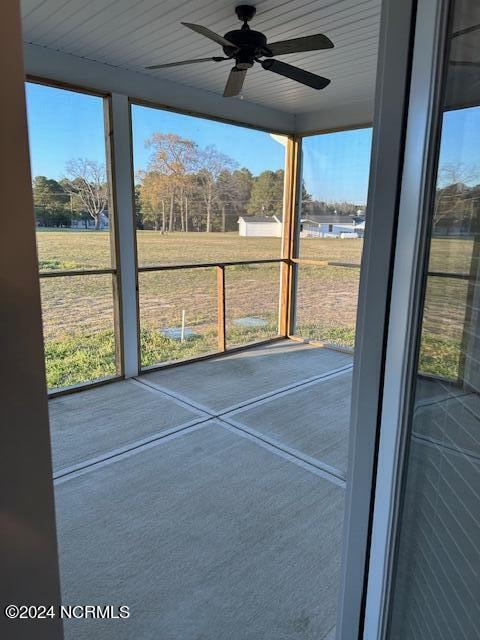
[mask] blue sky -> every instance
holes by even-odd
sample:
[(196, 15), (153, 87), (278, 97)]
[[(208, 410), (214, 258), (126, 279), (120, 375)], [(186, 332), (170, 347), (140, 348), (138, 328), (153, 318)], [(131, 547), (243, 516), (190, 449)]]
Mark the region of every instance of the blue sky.
[(466, 182), (472, 185), (480, 184), (480, 107), (472, 107), (470, 108), (446, 112), (443, 117), (439, 165), (464, 165), (460, 169), (459, 174), (467, 175), (472, 178)]
[[(69, 91), (27, 83), (27, 103), (32, 171), (32, 176), (43, 175), (57, 179), (63, 177), (66, 163), (71, 158), (85, 157), (105, 162), (105, 150), (103, 126), (103, 106), (101, 98)], [(135, 171), (146, 168), (151, 151), (145, 148), (144, 141), (155, 132), (172, 132), (193, 140), (202, 148), (212, 143), (223, 153), (233, 158), (240, 167), (246, 166), (255, 176), (263, 170), (284, 168), (284, 147), (274, 140), (267, 133), (199, 118), (195, 118), (163, 110), (133, 105), (132, 113)]]
[(240, 167), (247, 167), (255, 176), (264, 170), (275, 170), (284, 168), (284, 147), (273, 139), (268, 133), (222, 123), (201, 118), (196, 118), (163, 110), (133, 105), (132, 110), (133, 142), (134, 148), (135, 171), (144, 168), (148, 162), (151, 150), (145, 148), (144, 142), (156, 131), (175, 133), (185, 138), (192, 139), (202, 148), (212, 144), (224, 154), (234, 159)]
[(327, 202), (340, 201), (351, 202), (357, 204), (365, 204), (367, 196), (372, 130), (368, 129), (355, 130), (307, 137), (303, 139), (303, 175), (307, 190), (316, 199)]
[(44, 175), (50, 178), (59, 179), (64, 175), (65, 165), (68, 159), (82, 157), (105, 162), (105, 143), (103, 123), (103, 104), (101, 98), (79, 93), (57, 89), (35, 84), (27, 83), (26, 88), (30, 152), (33, 176)]
[[(42, 175), (59, 179), (64, 175), (66, 161), (72, 158), (83, 157), (105, 162), (105, 153), (102, 99), (94, 96), (27, 83), (27, 102), (32, 169), (33, 176)], [(172, 132), (194, 140), (201, 148), (212, 143), (223, 153), (233, 158), (240, 167), (246, 166), (255, 175), (266, 169), (275, 170), (284, 166), (284, 148), (266, 133), (147, 107), (133, 106), (132, 110), (135, 170), (145, 169), (150, 153), (143, 143), (155, 131)], [(308, 191), (317, 199), (327, 201), (346, 201), (362, 204), (366, 202), (371, 144), (371, 128), (306, 137), (303, 144), (304, 156), (304, 178)], [(444, 117), (441, 151), (441, 164), (463, 164), (477, 169), (478, 177), (473, 183), (480, 183), (480, 107), (447, 112)]]

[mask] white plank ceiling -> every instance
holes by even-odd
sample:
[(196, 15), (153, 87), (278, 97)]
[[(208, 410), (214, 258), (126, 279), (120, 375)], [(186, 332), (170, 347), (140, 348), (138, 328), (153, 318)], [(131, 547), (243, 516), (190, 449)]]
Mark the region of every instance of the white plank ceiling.
[[(200, 64), (148, 72), (143, 69), (148, 65), (223, 54), (219, 46), (181, 25), (181, 20), (204, 25), (222, 35), (241, 26), (233, 10), (239, 1), (214, 0), (22, 0), (24, 42), (127, 70), (201, 89), (221, 95), (231, 66), (230, 62)], [(334, 50), (281, 56), (282, 60), (332, 79), (331, 83), (324, 91), (316, 91), (262, 69), (257, 65), (248, 73), (243, 92), (243, 100), (292, 114), (299, 114), (334, 108), (373, 99), (374, 90), (381, 0), (259, 0), (254, 3), (258, 11), (250, 27), (265, 33), (270, 42), (317, 33), (325, 33), (335, 44)]]

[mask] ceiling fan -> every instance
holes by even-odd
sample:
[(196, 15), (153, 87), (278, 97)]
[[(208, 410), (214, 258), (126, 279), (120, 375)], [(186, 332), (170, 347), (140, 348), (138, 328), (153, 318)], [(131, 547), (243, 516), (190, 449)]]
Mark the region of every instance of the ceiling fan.
[(244, 23), (240, 29), (230, 31), (222, 36), (203, 26), (182, 21), (183, 25), (222, 46), (225, 57), (217, 56), (149, 66), (145, 69), (153, 70), (209, 61), (218, 62), (228, 60), (235, 60), (235, 66), (231, 69), (223, 95), (225, 97), (232, 97), (241, 93), (247, 71), (257, 62), (266, 70), (288, 78), (318, 90), (325, 88), (331, 80), (272, 58), (278, 55), (327, 49), (333, 48), (333, 44), (327, 36), (319, 34), (271, 43), (267, 43), (267, 38), (263, 33), (249, 29), (248, 22), (254, 17), (256, 10), (255, 6), (245, 5), (240, 5), (235, 8), (236, 15)]

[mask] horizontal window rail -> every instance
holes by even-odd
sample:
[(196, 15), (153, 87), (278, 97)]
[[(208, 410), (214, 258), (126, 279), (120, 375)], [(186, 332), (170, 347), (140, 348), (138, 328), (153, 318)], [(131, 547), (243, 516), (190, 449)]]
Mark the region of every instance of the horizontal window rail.
[(41, 271), (39, 273), (39, 278), (50, 278), (70, 276), (82, 276), (95, 275), (112, 274), (116, 274), (117, 270), (113, 268), (101, 268), (99, 269), (61, 270)]
[[(229, 266), (286, 263), (300, 264), (323, 266), (331, 266), (345, 268), (355, 268), (359, 269), (362, 266), (358, 263), (341, 262), (311, 259), (294, 258), (290, 260), (286, 258), (280, 258), (276, 259), (265, 259), (234, 261), (211, 262), (199, 263), (179, 263), (138, 266), (138, 272), (149, 272), (169, 270), (175, 270), (216, 267), (224, 268)], [(91, 275), (114, 274), (118, 273), (116, 268), (100, 268), (98, 269), (59, 270), (43, 271), (39, 272), (39, 278), (50, 278), (70, 276), (86, 276)], [(430, 271), (427, 276), (471, 280), (471, 275), (467, 273)]]
[(449, 272), (445, 272), (429, 271), (427, 275), (430, 277), (447, 278), (466, 280), (470, 280), (473, 279), (471, 275), (466, 273)]
[[(324, 260), (312, 258), (293, 258), (290, 262), (295, 264), (302, 265), (330, 266), (344, 268), (353, 268), (360, 269), (362, 264), (356, 263)], [(456, 272), (451, 272), (429, 271), (427, 276), (431, 277), (448, 278), (464, 280), (471, 280), (472, 276), (468, 273)]]
[(260, 259), (254, 260), (232, 261), (197, 263), (176, 263), (141, 266), (138, 267), (138, 272), (152, 272), (157, 271), (172, 270), (216, 267), (219, 268), (224, 268), (230, 266), (263, 264), (288, 263), (288, 259), (279, 258), (275, 259)]

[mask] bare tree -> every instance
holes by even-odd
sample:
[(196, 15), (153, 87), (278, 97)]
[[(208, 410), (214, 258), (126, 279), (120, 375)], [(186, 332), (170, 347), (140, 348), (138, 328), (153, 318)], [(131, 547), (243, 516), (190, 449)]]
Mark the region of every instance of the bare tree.
[(470, 165), (460, 162), (455, 163), (444, 163), (439, 168), (439, 185), (442, 187), (455, 185), (459, 184), (468, 185), (471, 183), (479, 184), (480, 180), (480, 173), (479, 168), (475, 165)]
[(471, 215), (471, 210), (472, 202), (468, 197), (470, 189), (468, 185), (480, 183), (480, 173), (478, 167), (474, 165), (468, 165), (464, 163), (445, 163), (439, 167), (439, 187), (437, 191), (433, 215), (433, 223), (436, 228), (442, 221), (451, 220), (461, 220), (467, 215)]
[(85, 210), (95, 222), (95, 228), (97, 231), (100, 227), (101, 214), (106, 210), (108, 202), (108, 186), (106, 181), (105, 166), (93, 160), (79, 158), (70, 160), (66, 163), (66, 172), (67, 176), (63, 183), (62, 183), (66, 192), (79, 201), (81, 208)]
[(197, 179), (200, 193), (205, 206), (206, 220), (206, 231), (211, 232), (212, 213), (212, 209), (216, 199), (218, 181), (223, 172), (233, 170), (236, 165), (232, 159), (218, 151), (215, 147), (210, 145), (198, 153), (198, 166)]

